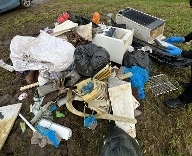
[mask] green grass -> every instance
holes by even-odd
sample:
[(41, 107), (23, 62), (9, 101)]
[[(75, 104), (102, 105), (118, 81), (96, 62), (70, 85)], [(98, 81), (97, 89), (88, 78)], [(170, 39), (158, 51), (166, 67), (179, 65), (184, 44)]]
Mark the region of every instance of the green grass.
[[(106, 23), (106, 15), (111, 12), (115, 15), (120, 10), (126, 7), (130, 7), (160, 18), (164, 19), (166, 22), (164, 33), (165, 36), (180, 35), (185, 35), (192, 31), (191, 27), (192, 25), (192, 10), (189, 6), (188, 0), (162, 0), (158, 1), (154, 0), (112, 0), (108, 1), (104, 0), (64, 0), (53, 0), (48, 3), (40, 5), (37, 7), (28, 9), (19, 14), (9, 17), (0, 24), (0, 42), (2, 45), (0, 48), (0, 54), (1, 58), (9, 57), (9, 45), (4, 43), (11, 40), (16, 35), (28, 35), (35, 36), (39, 34), (40, 29), (43, 29), (48, 26), (53, 27), (57, 17), (66, 10), (70, 10), (75, 14), (84, 16), (91, 19), (93, 14), (97, 10), (101, 15), (101, 20)], [(152, 94), (148, 88), (146, 88), (146, 98), (142, 101), (143, 109), (143, 113), (138, 118), (138, 123), (136, 124), (137, 134), (137, 139), (140, 145), (142, 152), (147, 156), (185, 156), (192, 155), (192, 107), (190, 104), (187, 108), (174, 110), (165, 107), (163, 103), (166, 99), (179, 95), (182, 91), (177, 82), (178, 80), (189, 81), (190, 77), (190, 73), (189, 68), (179, 69), (174, 69), (154, 62), (154, 67), (153, 76), (162, 73), (167, 75), (172, 83), (179, 88), (179, 90), (156, 97)], [(84, 149), (86, 156), (91, 155), (97, 155), (96, 150), (97, 145), (94, 143), (94, 136), (91, 131), (86, 135), (87, 131), (82, 128), (78, 130), (74, 130), (74, 137), (78, 134), (82, 136), (81, 144), (78, 145)], [(9, 82), (13, 81), (15, 75), (0, 68), (1, 77), (0, 78), (0, 93), (3, 94), (8, 90), (5, 88), (12, 88)], [(179, 45), (181, 48), (190, 49), (191, 47), (184, 45)], [(86, 137), (92, 136), (92, 139)], [(97, 137), (97, 144), (99, 141)], [(21, 143), (20, 145), (26, 146)], [(103, 135), (99, 135), (100, 138)]]

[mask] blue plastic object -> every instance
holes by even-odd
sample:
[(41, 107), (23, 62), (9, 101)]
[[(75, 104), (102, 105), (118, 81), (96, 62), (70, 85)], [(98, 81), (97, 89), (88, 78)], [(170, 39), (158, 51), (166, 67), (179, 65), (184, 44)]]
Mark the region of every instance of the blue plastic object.
[(130, 68), (126, 68), (124, 69), (124, 73), (132, 72), (130, 73), (132, 73), (132, 77), (131, 75), (130, 80), (132, 87), (134, 87), (138, 88), (139, 97), (140, 99), (144, 99), (145, 98), (144, 87), (145, 83), (147, 82), (149, 78), (149, 74), (147, 70), (138, 66), (133, 66)]
[(56, 107), (58, 106), (54, 105), (50, 107), (49, 110), (51, 112), (52, 112), (58, 108)]
[(55, 132), (47, 128), (43, 127), (39, 125), (37, 125), (36, 128), (38, 132), (44, 136), (46, 136), (53, 144), (57, 149), (59, 144), (60, 143), (59, 140), (58, 140), (56, 135)]
[(178, 43), (183, 43), (185, 39), (183, 38), (185, 37), (177, 36), (172, 36), (168, 38), (164, 41), (171, 44)]
[(169, 46), (164, 49), (164, 50), (168, 52), (169, 54), (174, 55), (181, 55), (182, 50), (180, 48), (173, 46)]
[(94, 88), (94, 83), (92, 82), (88, 82), (88, 84), (83, 86), (82, 89), (82, 93), (85, 94), (91, 93)]
[(88, 128), (90, 128), (91, 123), (92, 124), (97, 125), (97, 121), (94, 115), (92, 115), (90, 116), (86, 118), (85, 118), (84, 122), (84, 126)]

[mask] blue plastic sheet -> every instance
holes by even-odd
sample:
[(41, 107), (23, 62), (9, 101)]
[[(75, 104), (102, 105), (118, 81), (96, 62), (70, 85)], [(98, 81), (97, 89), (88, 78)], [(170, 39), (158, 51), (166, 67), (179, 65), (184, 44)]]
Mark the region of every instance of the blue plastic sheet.
[(138, 66), (133, 66), (130, 68), (126, 68), (124, 69), (124, 73), (132, 72), (130, 73), (134, 74), (130, 77), (130, 81), (133, 88), (134, 87), (138, 88), (139, 97), (140, 99), (144, 99), (145, 97), (144, 88), (145, 84), (148, 80), (149, 78), (149, 74), (147, 70)]

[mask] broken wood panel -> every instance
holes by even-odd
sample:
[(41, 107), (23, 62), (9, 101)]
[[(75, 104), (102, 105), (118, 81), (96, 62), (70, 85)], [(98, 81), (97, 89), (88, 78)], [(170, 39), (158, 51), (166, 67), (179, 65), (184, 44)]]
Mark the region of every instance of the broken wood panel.
[(22, 104), (23, 103), (20, 103), (16, 104), (0, 107), (1, 118), (0, 121), (0, 151), (5, 142), (8, 136), (15, 121), (21, 108)]
[[(108, 89), (111, 103), (112, 108), (114, 116), (115, 115), (130, 118), (131, 118), (135, 119), (134, 114), (133, 99), (132, 95), (131, 84), (129, 83), (128, 83), (114, 87)], [(135, 124), (128, 123), (117, 121), (115, 121), (116, 125), (122, 129), (126, 132), (133, 137), (137, 137), (136, 136)]]

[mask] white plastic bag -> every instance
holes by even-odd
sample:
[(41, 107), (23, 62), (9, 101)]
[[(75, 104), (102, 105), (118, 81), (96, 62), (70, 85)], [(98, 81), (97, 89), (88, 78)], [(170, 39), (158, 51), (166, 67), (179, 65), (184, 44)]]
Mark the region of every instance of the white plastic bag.
[(13, 38), (11, 42), (10, 47), (11, 52), (10, 57), (12, 61), (14, 69), (17, 71), (34, 70), (39, 70), (40, 75), (43, 77), (48, 77), (50, 72), (51, 73), (57, 73), (65, 70), (73, 63), (74, 59), (74, 53), (75, 47), (70, 43), (59, 38), (52, 36), (51, 36), (43, 31), (41, 31), (39, 36), (37, 37), (25, 36), (20, 36), (18, 35)]

